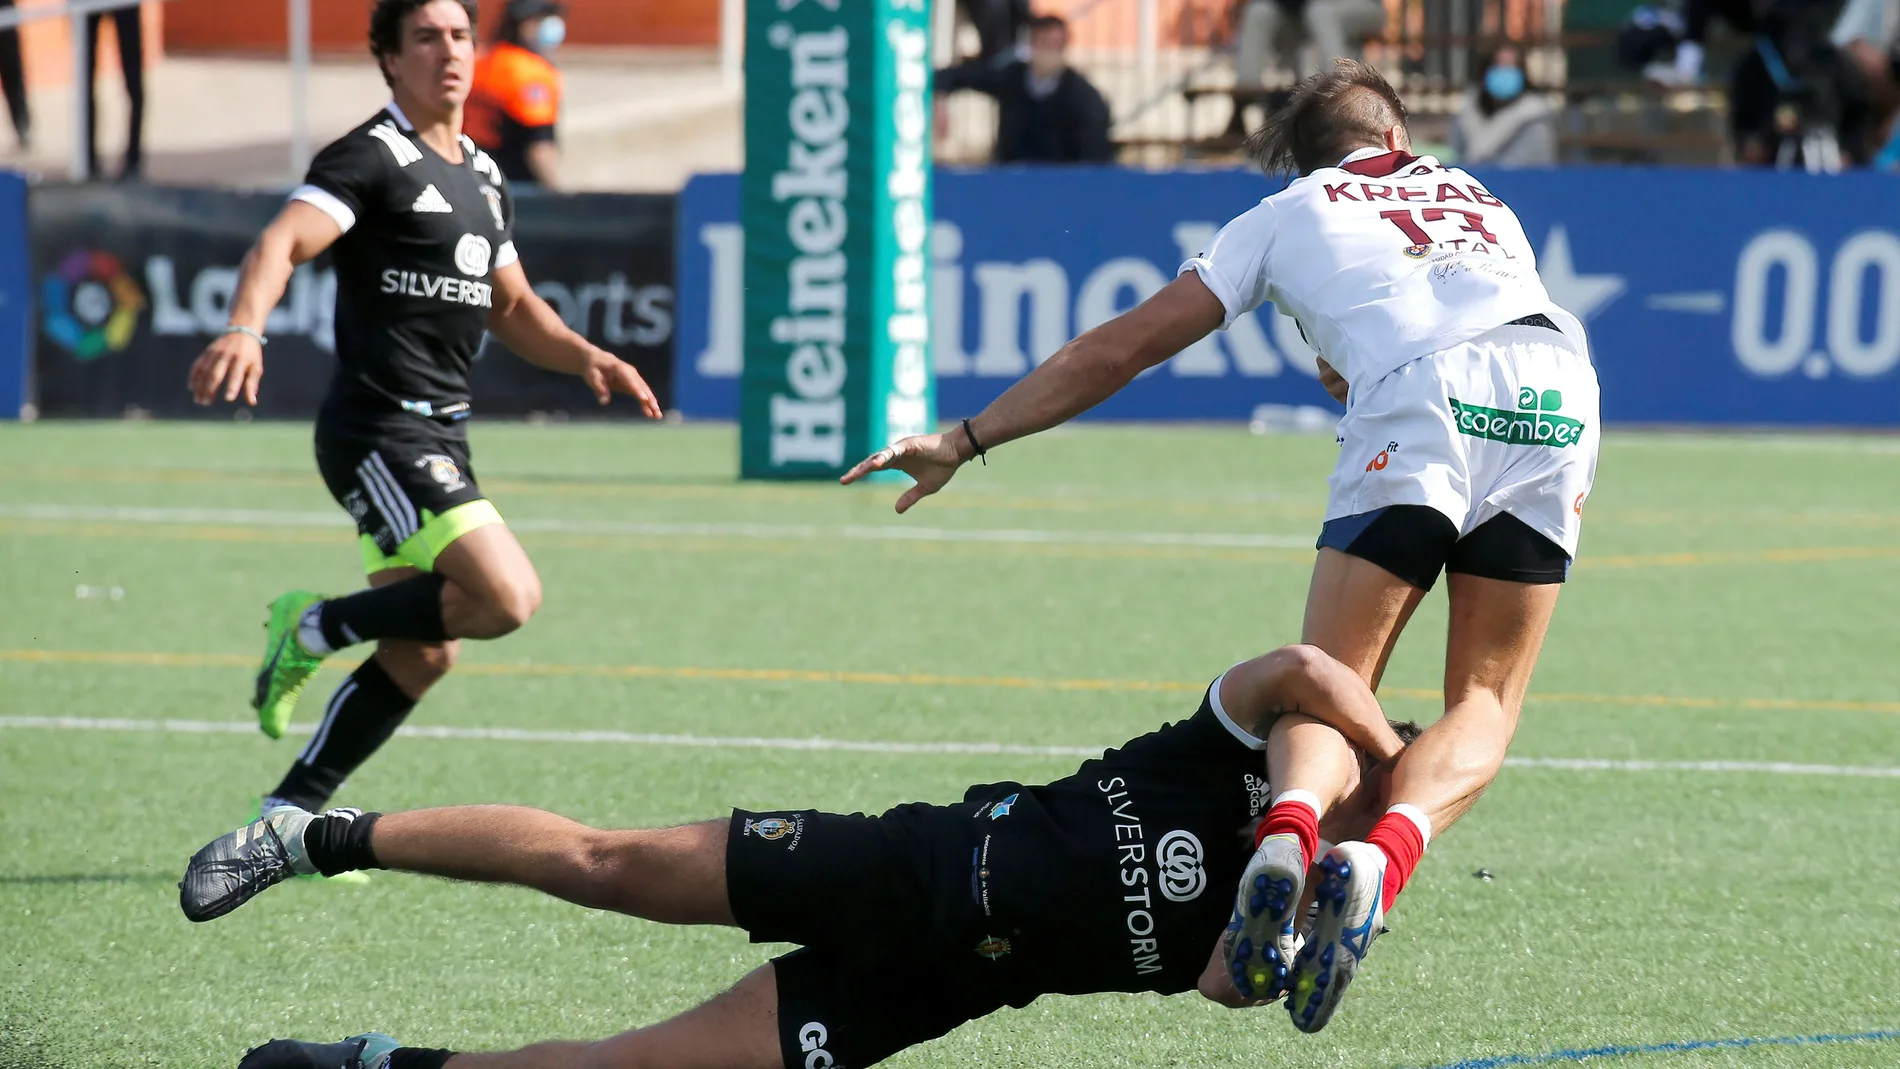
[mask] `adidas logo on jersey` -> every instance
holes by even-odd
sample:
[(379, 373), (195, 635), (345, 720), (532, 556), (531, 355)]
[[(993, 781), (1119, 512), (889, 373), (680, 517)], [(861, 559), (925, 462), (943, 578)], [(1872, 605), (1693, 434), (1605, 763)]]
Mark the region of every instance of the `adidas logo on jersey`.
[(453, 213), (454, 208), (438, 190), (433, 184), (429, 184), (418, 197), (412, 207), (413, 211), (419, 213)]

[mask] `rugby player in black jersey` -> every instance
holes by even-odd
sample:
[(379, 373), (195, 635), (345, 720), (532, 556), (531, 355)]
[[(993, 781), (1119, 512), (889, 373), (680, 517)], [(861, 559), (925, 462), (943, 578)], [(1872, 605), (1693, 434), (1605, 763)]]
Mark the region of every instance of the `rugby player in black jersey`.
[[(971, 787), (960, 804), (903, 804), (877, 817), (808, 811), (733, 812), (729, 818), (663, 830), (599, 831), (536, 809), (472, 806), (387, 814), (281, 808), (199, 850), (181, 882), (181, 906), (191, 920), (215, 919), (288, 876), (376, 867), (530, 887), (584, 906), (670, 923), (740, 926), (755, 940), (801, 944), (717, 997), (669, 1021), (595, 1043), (547, 1042), (509, 1053), (474, 1054), (408, 1047), (375, 1033), (328, 1045), (278, 1039), (247, 1054), (239, 1069), (519, 1069), (664, 1065), (681, 1069), (859, 1069), (1005, 1006), (1022, 1006), (1047, 993), (1195, 991), (1237, 1009), (1277, 998), (1297, 939), (1291, 928), (1323, 825), (1335, 840), (1365, 833), (1384, 810), (1385, 771), (1418, 728), (1389, 722), (1360, 677), (1312, 646), (1290, 646), (1232, 667), (1210, 686), (1197, 713), (1088, 761), (1073, 775), (1042, 786), (1005, 782)], [(1320, 885), (1314, 938), (1344, 905)], [(1229, 959), (1248, 962), (1242, 976), (1228, 975)]]
[(490, 639), (515, 631), (537, 611), (543, 594), (534, 566), (474, 479), (464, 422), (472, 412), (467, 373), (487, 331), (534, 365), (581, 376), (603, 405), (616, 393), (631, 395), (649, 418), (661, 415), (656, 400), (636, 369), (572, 331), (531, 288), (513, 242), (513, 202), (497, 166), (460, 131), (474, 64), (474, 0), (376, 0), (369, 42), (392, 92), (392, 103), (319, 154), (301, 185), (246, 257), (227, 327), (191, 368), (190, 387), (200, 405), (221, 398), (255, 405), (263, 369), (264, 327), (295, 267), (329, 249), (337, 271), (336, 373), (315, 425), (315, 452), (324, 483), (357, 523), (369, 588), (335, 599), (295, 590), (273, 601), (254, 700), (264, 734), (280, 738), (303, 688), (326, 654), (371, 640), (378, 648), (335, 692), (308, 746), (260, 808), (287, 803), (318, 810), (353, 770), (390, 737), (416, 703), (455, 663), (460, 638)]

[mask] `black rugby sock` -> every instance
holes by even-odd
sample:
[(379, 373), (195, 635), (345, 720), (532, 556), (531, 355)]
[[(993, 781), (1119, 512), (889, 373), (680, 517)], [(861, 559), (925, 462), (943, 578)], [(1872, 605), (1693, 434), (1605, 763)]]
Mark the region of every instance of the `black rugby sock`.
[(322, 808), (346, 779), (394, 734), (416, 703), (395, 684), (375, 657), (370, 657), (332, 694), (320, 725), (293, 766), (270, 796), (314, 812)]
[(386, 1069), (443, 1069), (447, 1062), (456, 1052), (450, 1050), (406, 1047), (397, 1047), (390, 1055)]
[(324, 601), (319, 608), (317, 622), (326, 643), (336, 649), (375, 639), (389, 638), (439, 642), (449, 639), (443, 619), (442, 590), (446, 580), (438, 574), (427, 573), (399, 582)]
[(383, 868), (375, 857), (371, 844), (372, 827), (382, 814), (366, 812), (353, 817), (337, 814), (326, 814), (311, 821), (304, 831), (304, 847), (308, 857), (322, 875), (332, 876), (346, 871)]

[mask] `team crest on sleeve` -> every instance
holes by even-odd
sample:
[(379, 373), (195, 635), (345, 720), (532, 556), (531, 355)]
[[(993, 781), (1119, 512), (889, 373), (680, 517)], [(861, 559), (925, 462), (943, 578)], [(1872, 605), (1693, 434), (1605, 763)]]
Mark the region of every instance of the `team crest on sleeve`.
[(745, 820), (742, 829), (742, 836), (756, 836), (768, 842), (776, 842), (791, 836), (790, 849), (795, 849), (802, 834), (803, 819), (798, 818), (767, 817), (755, 821), (749, 818)]
[(453, 492), (465, 488), (467, 484), (463, 478), (458, 466), (452, 458), (441, 454), (426, 454), (416, 461), (416, 467), (425, 468), (430, 476), (447, 491)]
[(1012, 949), (1010, 939), (993, 936), (985, 936), (974, 948), (974, 952), (979, 956), (991, 961), (996, 961), (1009, 954)]
[(481, 192), (489, 207), (497, 230), (501, 231), (506, 229), (501, 193), (495, 186), (486, 184), (481, 187)]

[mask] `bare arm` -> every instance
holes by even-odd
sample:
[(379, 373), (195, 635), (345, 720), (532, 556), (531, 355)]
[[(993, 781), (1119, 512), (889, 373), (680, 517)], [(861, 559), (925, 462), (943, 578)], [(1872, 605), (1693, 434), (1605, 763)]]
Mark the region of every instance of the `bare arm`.
[(653, 393), (635, 368), (593, 345), (569, 327), (531, 287), (519, 260), (494, 271), (494, 304), (486, 321), (490, 332), (524, 360), (541, 368), (582, 377), (603, 406), (616, 392), (637, 398), (645, 415), (657, 419), (662, 413)]
[[(1226, 316), (1221, 302), (1195, 273), (1183, 274), (1135, 308), (1079, 336), (1014, 385), (968, 423), (976, 440), (986, 449), (1057, 426), (1114, 395), (1141, 372), (1163, 362), (1219, 326)], [(874, 471), (895, 468), (910, 474), (918, 483), (900, 497), (896, 510), (901, 513), (948, 482), (960, 465), (975, 456), (968, 437), (960, 426), (948, 433), (907, 438), (859, 463), (840, 480), (848, 484)]]
[(1330, 725), (1380, 763), (1394, 761), (1405, 747), (1388, 722), (1379, 703), (1365, 682), (1355, 673), (1314, 646), (1298, 645), (1281, 648), (1232, 668), (1223, 679), (1220, 695), (1222, 705), (1236, 722), (1249, 728), (1270, 715), (1296, 712)]
[(529, 144), (525, 154), (527, 166), (537, 182), (543, 189), (551, 192), (559, 189), (559, 173), (560, 153), (556, 140), (548, 139)]
[[(342, 235), (342, 229), (330, 216), (307, 202), (291, 201), (265, 229), (244, 258), (227, 323), (263, 334), (270, 313), (282, 298), (294, 268), (320, 255)], [(224, 401), (236, 401), (241, 395), (247, 404), (255, 405), (262, 372), (262, 346), (253, 338), (238, 332), (215, 338), (193, 364), (188, 383), (197, 404), (211, 405), (222, 387)]]
[(1118, 392), (1141, 372), (1158, 365), (1220, 326), (1226, 316), (1220, 301), (1195, 273), (1184, 274), (1135, 308), (1075, 338), (971, 420), (972, 429), (986, 449), (1048, 429), (1074, 418)]

